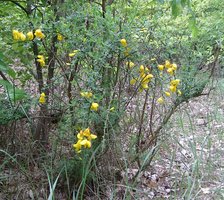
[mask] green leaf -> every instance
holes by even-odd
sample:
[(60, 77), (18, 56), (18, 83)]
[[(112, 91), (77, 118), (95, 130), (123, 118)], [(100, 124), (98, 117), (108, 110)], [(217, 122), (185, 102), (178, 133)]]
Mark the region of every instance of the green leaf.
[(25, 99), (27, 96), (26, 92), (24, 90), (16, 88), (9, 82), (5, 80), (0, 80), (0, 85), (4, 86), (5, 90), (6, 89), (10, 99), (13, 101), (16, 101), (14, 102)]
[(196, 20), (195, 17), (191, 17), (189, 20), (189, 28), (190, 28), (192, 32), (192, 36), (195, 37), (198, 35), (198, 29), (196, 24)]
[(180, 14), (182, 10), (182, 8), (179, 1), (175, 0), (173, 0), (171, 3), (172, 11), (172, 15), (176, 18), (179, 14), (180, 16)]

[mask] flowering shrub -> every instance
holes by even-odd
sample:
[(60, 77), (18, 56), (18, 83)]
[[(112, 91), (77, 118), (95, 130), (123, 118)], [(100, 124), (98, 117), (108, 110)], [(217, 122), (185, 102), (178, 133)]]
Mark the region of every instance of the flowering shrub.
[[(130, 8), (130, 16), (126, 16), (126, 9), (120, 1), (115, 4), (106, 6), (107, 12), (99, 9), (100, 4), (94, 2), (80, 1), (58, 1), (57, 5), (43, 6), (41, 19), (33, 17), (39, 15), (28, 13), (30, 22), (25, 21), (21, 27), (12, 31), (14, 42), (12, 46), (20, 59), (24, 64), (27, 74), (34, 80), (38, 89), (36, 103), (39, 107), (39, 111), (35, 126), (35, 140), (44, 142), (48, 142), (48, 135), (47, 128), (50, 123), (49, 119), (53, 111), (58, 110), (62, 117), (58, 131), (62, 137), (68, 141), (72, 156), (83, 159), (85, 166), (93, 154), (97, 157), (104, 156), (110, 149), (127, 148), (131, 158), (125, 165), (138, 164), (140, 170), (144, 170), (150, 163), (155, 153), (146, 161), (144, 157), (148, 151), (157, 148), (157, 142), (162, 130), (172, 115), (181, 104), (193, 97), (200, 95), (207, 81), (195, 81), (198, 76), (197, 70), (189, 65), (190, 59), (179, 55), (177, 48), (168, 48), (170, 43), (177, 44), (171, 40), (174, 36), (164, 43), (160, 37), (164, 35), (153, 15), (152, 21), (148, 19), (144, 22), (138, 19), (143, 13), (131, 12), (140, 9), (136, 7)], [(41, 7), (38, 3), (33, 9), (41, 13)], [(26, 35), (18, 30), (27, 30)], [(100, 151), (89, 151), (92, 147)]]
[[(103, 79), (99, 84), (94, 87), (85, 86), (89, 89), (80, 92), (81, 97), (86, 99), (83, 99), (78, 100), (74, 99), (71, 101), (72, 105), (78, 111), (83, 110), (80, 114), (78, 120), (78, 124), (83, 124), (84, 119), (88, 119), (86, 124), (95, 126), (96, 131), (99, 135), (98, 139), (101, 140), (104, 138), (109, 136), (110, 129), (114, 129), (121, 116), (119, 116), (119, 110), (123, 112), (126, 108), (126, 105), (131, 103), (132, 98), (136, 96), (138, 92), (146, 91), (146, 102), (150, 95), (150, 98), (157, 98), (157, 100), (152, 103), (152, 109), (157, 101), (158, 104), (163, 104), (167, 101), (166, 105), (172, 102), (167, 98), (176, 98), (182, 94), (181, 90), (179, 89), (181, 81), (175, 77), (178, 69), (176, 64), (166, 60), (164, 64), (158, 64), (157, 69), (154, 64), (147, 65), (140, 64), (138, 67), (138, 60), (134, 63), (131, 55), (132, 54), (131, 42), (127, 42), (124, 38), (120, 40), (120, 45), (116, 47), (118, 52), (121, 51), (124, 55), (124, 62), (128, 69), (128, 71), (122, 71), (124, 69), (115, 68), (115, 70), (109, 68), (104, 70), (99, 69), (99, 74), (102, 73)], [(78, 141), (73, 146), (78, 153), (80, 153), (82, 148), (91, 148), (91, 139), (95, 139), (95, 135), (90, 134), (90, 129), (83, 130), (85, 131), (80, 131), (77, 135)], [(126, 77), (131, 76), (130, 85), (135, 88), (135, 92), (132, 95), (131, 99), (128, 98), (121, 103), (121, 99), (116, 100), (116, 96), (126, 95), (124, 92), (117, 90), (117, 85), (120, 85), (124, 83), (124, 87), (127, 87), (125, 78), (119, 83), (118, 79), (124, 73)], [(79, 48), (68, 53), (69, 61), (65, 64), (71, 68), (76, 64), (78, 59), (83, 56), (83, 49)], [(36, 29), (34, 33), (31, 31), (27, 33), (28, 40), (33, 40), (36, 38), (42, 40), (46, 38), (41, 29)], [(90, 78), (95, 72), (94, 66), (90, 66), (86, 72), (85, 69), (77, 68), (78, 72), (77, 76), (81, 79), (85, 78), (82, 73), (87, 75)], [(45, 58), (43, 55), (37, 55), (36, 61), (39, 63), (40, 67), (46, 67)], [(46, 96), (45, 92), (42, 92), (39, 99), (39, 103), (46, 106)], [(13, 30), (13, 38), (17, 40), (23, 38), (22, 33)], [(111, 127), (107, 127), (108, 134), (104, 132), (105, 128), (106, 119), (108, 119), (112, 122), (109, 123)], [(56, 33), (57, 40), (61, 41), (65, 39), (61, 34)], [(99, 92), (102, 88), (105, 90), (105, 94), (99, 96)], [(99, 103), (103, 105), (99, 111)], [(76, 83), (74, 81), (72, 86), (76, 87)], [(92, 80), (95, 81), (96, 77), (92, 76)], [(116, 57), (116, 51), (112, 53)], [(156, 59), (151, 59), (152, 61), (156, 61)], [(95, 91), (94, 94), (89, 91)], [(142, 148), (138, 145), (139, 150)], [(141, 138), (141, 134), (137, 136)], [(143, 109), (143, 116), (145, 112)], [(115, 80), (114, 84), (112, 80)]]

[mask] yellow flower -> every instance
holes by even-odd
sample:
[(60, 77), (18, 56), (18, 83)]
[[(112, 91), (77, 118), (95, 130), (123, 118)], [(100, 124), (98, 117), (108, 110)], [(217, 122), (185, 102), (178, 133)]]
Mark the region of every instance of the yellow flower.
[(141, 83), (141, 87), (144, 89), (148, 89), (149, 87), (147, 83), (143, 83), (142, 85)]
[(121, 39), (120, 42), (123, 47), (127, 47), (127, 43), (126, 39)]
[(172, 65), (172, 68), (175, 72), (177, 70), (177, 66), (174, 62)]
[(165, 92), (165, 94), (168, 98), (169, 97), (171, 96), (170, 92)]
[(20, 33), (20, 39), (21, 41), (25, 41), (26, 40), (26, 36), (22, 33)]
[(87, 128), (82, 132), (84, 136), (88, 137), (90, 134), (90, 130), (91, 129)]
[(126, 64), (129, 68), (133, 68), (135, 64), (133, 62), (129, 61), (130, 62), (126, 62)]
[(90, 129), (88, 128), (83, 131), (83, 135), (90, 141), (93, 139), (96, 139), (98, 137), (94, 134), (91, 134)]
[(171, 75), (175, 74), (174, 73), (174, 72), (173, 68), (169, 68), (167, 69), (167, 73), (169, 73)]
[(37, 38), (42, 39), (46, 36), (42, 33), (41, 29), (37, 29), (34, 34)]
[(96, 139), (97, 137), (98, 136), (94, 134), (90, 134), (91, 141), (92, 139)]
[(25, 41), (26, 40), (26, 36), (21, 32), (20, 32), (17, 30), (13, 30), (12, 35), (13, 33), (13, 38), (14, 40), (18, 40)]
[(91, 148), (91, 142), (89, 140), (85, 139), (81, 141), (80, 144), (84, 146), (86, 148)]
[(179, 89), (177, 92), (180, 97), (182, 94), (182, 93)]
[(161, 72), (164, 68), (164, 65), (158, 65), (158, 68)]
[(82, 129), (77, 135), (77, 137), (79, 140), (83, 140), (84, 136)]
[(149, 70), (146, 66), (145, 68), (145, 72), (149, 72)]
[(18, 30), (14, 30), (12, 31), (13, 37), (14, 40), (19, 40), (20, 38), (20, 32)]
[(176, 93), (176, 86), (170, 85), (169, 90), (170, 88), (170, 91), (174, 93), (175, 91)]
[(177, 87), (179, 85), (180, 81), (180, 79), (177, 79), (173, 80), (169, 83), (172, 85)]
[(141, 73), (140, 71), (140, 76), (139, 80), (141, 77), (142, 81), (146, 76), (146, 73), (143, 71)]
[(157, 101), (159, 104), (163, 104), (164, 102), (164, 101), (163, 97), (161, 97), (157, 99)]
[(42, 55), (38, 55), (37, 57), (42, 60), (44, 60), (44, 56)]
[(140, 73), (141, 72), (144, 72), (145, 68), (142, 64), (139, 68)]
[(91, 98), (93, 96), (92, 92), (88, 92), (87, 94), (87, 98)]
[(32, 31), (31, 31), (27, 33), (27, 36), (28, 40), (33, 40), (34, 36)]
[(172, 67), (170, 61), (166, 60), (165, 63), (165, 67), (168, 68)]
[(69, 57), (74, 57), (75, 55), (75, 53), (69, 53)]
[(64, 38), (59, 32), (57, 35), (57, 39), (58, 41), (62, 41)]
[(41, 67), (44, 67), (45, 65), (45, 60), (43, 55), (39, 55), (38, 54), (37, 59), (38, 57), (37, 62), (39, 62)]
[(99, 104), (98, 103), (94, 103), (94, 101), (91, 105), (90, 109), (94, 111), (97, 111), (99, 106)]
[(41, 104), (45, 104), (46, 102), (45, 96), (46, 97), (45, 93), (41, 93), (39, 100), (40, 105)]
[(148, 84), (151, 80), (152, 77), (153, 79), (153, 75), (152, 74), (148, 74), (148, 75), (141, 76), (143, 77), (141, 83), (142, 88), (146, 89), (150, 88), (148, 86)]
[(93, 96), (92, 92), (80, 92), (80, 95), (83, 97), (87, 98), (91, 98)]
[(130, 80), (130, 84), (133, 85), (138, 81), (134, 78)]
[(78, 153), (82, 152), (81, 151), (81, 145), (82, 147), (81, 142), (83, 140), (78, 140), (76, 144), (73, 144), (73, 146)]
[(144, 79), (148, 79), (146, 80), (153, 78), (154, 77), (153, 74), (149, 74), (145, 76)]

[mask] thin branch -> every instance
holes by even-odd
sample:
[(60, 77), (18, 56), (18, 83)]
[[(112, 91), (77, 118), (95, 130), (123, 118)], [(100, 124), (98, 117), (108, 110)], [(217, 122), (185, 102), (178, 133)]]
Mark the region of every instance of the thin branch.
[(3, 79), (4, 80), (8, 82), (10, 81), (6, 78), (6, 77), (2, 71), (0, 71), (0, 75)]
[(22, 10), (28, 15), (29, 15), (29, 12), (24, 8), (26, 7), (24, 7), (18, 2), (24, 2), (26, 1), (21, 1), (7, 0), (3, 0), (6, 2), (10, 2), (14, 4), (20, 8)]
[[(145, 95), (145, 99), (142, 111), (142, 113), (139, 126), (139, 131), (137, 136), (136, 149), (136, 154), (139, 154), (140, 148), (140, 144), (142, 132), (142, 128), (145, 114), (146, 104), (147, 106), (148, 94), (149, 90), (148, 88)], [(141, 167), (141, 163), (139, 157), (137, 159), (137, 163), (140, 170)]]

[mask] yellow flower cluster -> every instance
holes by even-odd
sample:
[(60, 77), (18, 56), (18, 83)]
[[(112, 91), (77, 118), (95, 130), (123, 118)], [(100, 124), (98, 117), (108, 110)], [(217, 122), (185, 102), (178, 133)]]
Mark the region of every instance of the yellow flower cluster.
[(164, 71), (162, 70), (166, 69), (167, 73), (171, 75), (174, 75), (176, 70), (177, 70), (177, 65), (174, 63), (170, 63), (170, 61), (166, 60), (164, 65), (158, 65), (158, 69), (161, 71)]
[(20, 32), (17, 30), (13, 30), (12, 35), (13, 33), (13, 39), (16, 40), (21, 41), (25, 41), (26, 39), (26, 35), (21, 32)]
[(39, 62), (41, 67), (44, 67), (45, 65), (45, 59), (43, 55), (38, 55), (37, 58), (37, 62)]
[(30, 40), (30, 41), (34, 39), (34, 35), (37, 38), (42, 39), (46, 36), (42, 33), (41, 29), (37, 29), (37, 31), (36, 29), (33, 35), (33, 31), (29, 31), (26, 35), (21, 32), (17, 31), (19, 30), (14, 30), (12, 31), (13, 39), (16, 40), (21, 41), (25, 41), (26, 39)]
[(91, 146), (91, 141), (97, 138), (98, 137), (94, 134), (91, 134), (90, 129), (88, 128), (83, 131), (82, 129), (77, 135), (77, 137), (78, 141), (74, 144), (73, 145), (73, 146), (78, 154), (79, 152), (80, 154), (82, 147), (87, 148), (91, 148), (92, 144)]
[[(80, 95), (83, 97), (88, 99), (92, 97), (93, 96), (92, 92), (80, 92)], [(98, 103), (94, 102), (92, 102), (90, 108), (90, 110), (94, 111), (98, 111), (99, 105)]]
[(141, 85), (140, 84), (140, 89), (138, 90), (142, 91), (144, 89), (148, 89), (149, 87), (148, 85), (151, 80), (154, 76), (153, 75), (149, 73), (149, 69), (146, 67), (142, 65), (139, 68), (139, 78), (133, 78), (130, 82), (131, 86), (132, 85), (136, 84), (137, 81), (139, 81)]
[(45, 99), (46, 96), (44, 92), (42, 93), (41, 94), (39, 100), (40, 105), (41, 104), (45, 104), (46, 102), (46, 97)]
[(91, 98), (93, 96), (92, 92), (80, 92), (80, 95), (83, 97), (87, 98)]
[[(166, 71), (169, 75), (174, 76), (177, 69), (177, 65), (175, 63), (171, 63), (168, 59), (167, 61), (166, 59), (165, 64), (162, 64), (158, 65), (158, 68), (161, 72), (166, 70)], [(180, 82), (180, 79), (174, 79), (170, 81), (169, 86), (169, 91), (165, 91), (164, 93), (166, 97), (170, 97), (171, 95), (171, 93), (176, 93), (180, 96), (182, 94), (180, 90), (177, 90), (177, 88)], [(157, 99), (157, 102), (161, 104), (164, 103), (164, 99), (165, 98), (161, 97)]]
[(173, 79), (175, 80), (171, 80), (170, 84), (169, 89), (172, 93), (175, 93), (177, 90), (177, 86), (179, 85), (180, 81), (180, 79)]
[[(171, 93), (176, 93), (176, 91), (179, 96), (183, 93), (179, 90), (177, 90), (177, 88), (180, 82), (180, 79), (174, 79), (170, 81), (169, 90), (170, 91), (166, 91), (164, 92), (165, 96), (170, 97), (171, 95)], [(161, 97), (157, 99), (157, 102), (160, 104), (164, 103), (164, 99), (165, 98)]]

